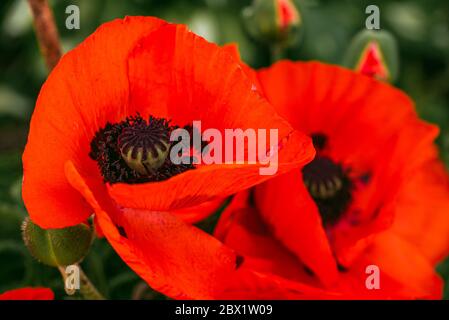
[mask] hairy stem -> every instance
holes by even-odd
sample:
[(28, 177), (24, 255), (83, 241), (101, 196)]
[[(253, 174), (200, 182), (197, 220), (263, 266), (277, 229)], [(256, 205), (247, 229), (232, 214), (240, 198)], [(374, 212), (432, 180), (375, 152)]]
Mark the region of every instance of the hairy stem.
[(60, 59), (62, 53), (57, 29), (52, 11), (47, 1), (48, 0), (28, 0), (34, 19), (34, 24), (39, 46), (48, 68), (51, 71)]

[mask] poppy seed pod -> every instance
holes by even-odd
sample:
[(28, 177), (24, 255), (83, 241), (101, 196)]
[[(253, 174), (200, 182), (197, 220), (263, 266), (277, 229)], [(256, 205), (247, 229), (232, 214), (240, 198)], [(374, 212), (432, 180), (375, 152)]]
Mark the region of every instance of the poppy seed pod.
[(124, 129), (118, 138), (118, 146), (122, 157), (130, 168), (136, 171), (141, 175), (148, 175), (153, 170), (160, 168), (164, 163), (169, 153), (169, 128), (167, 123), (162, 119), (158, 119), (150, 118), (148, 122), (144, 120), (139, 121), (131, 126)]
[(243, 19), (245, 27), (250, 36), (256, 40), (268, 44), (276, 44), (288, 47), (297, 41), (300, 35), (301, 17), (299, 12), (292, 0), (255, 0), (251, 6), (245, 8), (242, 12)]
[(383, 30), (363, 30), (354, 37), (345, 55), (344, 65), (366, 75), (371, 76), (379, 80), (390, 82), (394, 82), (397, 78), (399, 67), (399, 61), (397, 45), (395, 38), (388, 32)]
[(79, 262), (84, 258), (88, 251), (92, 242), (93, 233), (91, 228), (85, 224), (80, 224), (75, 226), (59, 229), (42, 229), (27, 218), (22, 225), (23, 239), (32, 256), (44, 264), (55, 267), (71, 265)]

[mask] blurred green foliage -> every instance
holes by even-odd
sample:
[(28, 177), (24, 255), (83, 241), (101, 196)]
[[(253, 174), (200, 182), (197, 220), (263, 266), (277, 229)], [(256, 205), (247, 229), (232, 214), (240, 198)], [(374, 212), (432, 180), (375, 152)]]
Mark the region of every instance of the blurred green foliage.
[[(288, 50), (287, 57), (297, 60), (307, 60), (314, 59), (341, 65), (345, 51), (352, 37), (365, 26), (365, 7), (370, 4), (377, 4), (381, 11), (381, 28), (391, 31), (399, 42), (400, 54), (400, 76), (396, 85), (406, 91), (416, 102), (418, 111), (422, 117), (440, 126), (441, 134), (438, 141), (443, 159), (449, 165), (449, 2), (445, 0), (372, 1), (298, 0), (303, 20), (303, 34), (301, 42)], [(21, 155), (26, 139), (28, 124), (37, 95), (48, 73), (39, 52), (33, 31), (31, 15), (26, 0), (1, 0), (0, 5), (0, 291), (27, 285), (52, 287), (60, 299), (64, 297), (61, 278), (57, 270), (38, 263), (31, 258), (21, 241), (20, 224), (26, 214), (20, 195), (21, 175)], [(153, 15), (174, 22), (187, 24), (197, 33), (218, 44), (237, 42), (243, 59), (253, 67), (267, 66), (270, 62), (270, 51), (265, 47), (250, 40), (243, 29), (240, 14), (242, 9), (250, 4), (250, 0), (81, 0), (50, 0), (59, 29), (64, 50), (70, 50), (96, 29), (101, 23), (128, 15)], [(164, 298), (149, 289), (121, 260), (104, 240), (97, 240), (82, 266), (101, 292), (110, 298)], [(65, 8), (72, 4), (78, 5), (81, 12), (81, 30), (67, 30), (65, 26)], [(449, 279), (449, 260), (437, 268), (445, 278)], [(449, 288), (446, 287), (446, 297), (449, 298)]]

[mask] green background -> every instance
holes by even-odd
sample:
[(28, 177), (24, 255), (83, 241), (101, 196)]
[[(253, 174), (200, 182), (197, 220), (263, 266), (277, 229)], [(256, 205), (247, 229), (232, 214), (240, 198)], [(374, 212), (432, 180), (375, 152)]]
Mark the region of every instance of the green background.
[[(305, 0), (296, 2), (300, 5), (303, 22), (303, 40), (288, 51), (288, 57), (297, 60), (309, 60), (314, 59), (337, 64), (342, 64), (344, 53), (354, 35), (365, 26), (365, 7), (373, 3), (379, 6), (381, 13), (381, 28), (391, 31), (398, 41), (400, 50), (400, 76), (396, 85), (406, 91), (416, 102), (418, 111), (422, 117), (440, 126), (441, 132), (438, 142), (443, 160), (449, 165), (449, 4), (448, 0), (404, 1), (346, 1)], [(20, 224), (26, 214), (20, 195), (21, 173), (21, 155), (26, 139), (29, 120), (37, 94), (47, 75), (46, 68), (38, 50), (29, 9), (25, 0), (0, 0), (0, 291), (25, 286), (48, 286), (54, 289), (59, 299), (64, 297), (59, 271), (33, 261), (21, 241)], [(191, 1), (169, 0), (86, 0), (58, 1), (51, 1), (63, 45), (64, 51), (70, 50), (96, 29), (101, 23), (128, 15), (154, 15), (173, 22), (188, 24), (195, 32), (218, 44), (238, 42), (243, 60), (254, 67), (268, 66), (270, 62), (269, 49), (248, 39), (242, 25), (239, 12), (251, 1), (237, 0), (197, 0)], [(102, 293), (109, 298), (148, 298), (159, 299), (164, 297), (150, 290), (120, 259), (104, 240), (97, 240), (82, 265), (86, 272)], [(81, 30), (66, 30), (65, 25), (65, 8), (72, 4), (78, 5), (81, 12)], [(445, 279), (449, 279), (449, 260), (438, 268)], [(201, 225), (210, 228), (214, 221), (213, 217)], [(447, 285), (445, 296), (449, 299), (449, 289)]]

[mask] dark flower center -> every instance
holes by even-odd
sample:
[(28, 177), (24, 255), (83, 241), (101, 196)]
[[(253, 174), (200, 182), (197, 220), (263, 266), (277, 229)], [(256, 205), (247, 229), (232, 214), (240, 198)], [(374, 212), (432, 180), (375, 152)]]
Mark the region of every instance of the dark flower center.
[(139, 116), (129, 117), (124, 121), (115, 124), (107, 123), (106, 126), (98, 131), (91, 143), (91, 151), (89, 156), (97, 162), (105, 182), (112, 183), (110, 184), (121, 182), (130, 184), (165, 180), (175, 175), (195, 167), (190, 164), (182, 164), (176, 165), (171, 162), (169, 158), (170, 149), (171, 145), (169, 140), (171, 132), (178, 127), (171, 126), (167, 120), (162, 118), (149, 117), (148, 121)]
[[(316, 203), (323, 221), (324, 225), (332, 225), (336, 223), (348, 207), (351, 201), (353, 185), (345, 170), (341, 165), (336, 163), (327, 156), (322, 155), (318, 152), (314, 160), (303, 168), (303, 180), (310, 194)], [(323, 138), (319, 138), (320, 145), (316, 147), (317, 151), (323, 150), (326, 140)]]
[(316, 133), (311, 136), (313, 143), (313, 144), (315, 148), (318, 152), (323, 150), (324, 149), (325, 149), (327, 142), (327, 137), (325, 134), (321, 133)]

